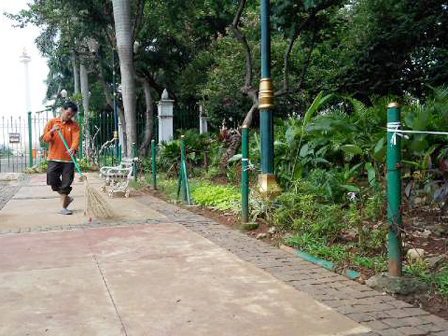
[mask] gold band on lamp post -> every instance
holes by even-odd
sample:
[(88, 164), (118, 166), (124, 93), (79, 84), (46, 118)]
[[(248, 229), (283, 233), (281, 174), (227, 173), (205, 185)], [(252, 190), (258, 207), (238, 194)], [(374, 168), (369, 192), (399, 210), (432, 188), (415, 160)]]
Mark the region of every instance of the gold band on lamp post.
[(117, 140), (118, 138), (118, 131), (114, 131), (113, 135), (114, 133), (114, 139)]
[(276, 181), (275, 175), (273, 174), (259, 174), (258, 176), (259, 188), (260, 193), (269, 197), (274, 197), (280, 194), (281, 194), (282, 191), (280, 187)]
[(260, 80), (259, 99), (259, 104), (258, 108), (261, 109), (269, 109), (269, 110), (274, 108), (273, 100), (274, 98), (271, 78), (263, 78)]

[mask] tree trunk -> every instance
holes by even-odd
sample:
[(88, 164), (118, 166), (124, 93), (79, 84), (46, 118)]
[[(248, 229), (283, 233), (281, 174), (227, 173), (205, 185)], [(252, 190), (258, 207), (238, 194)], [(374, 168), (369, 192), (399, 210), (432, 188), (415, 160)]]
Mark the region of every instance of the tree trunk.
[(86, 157), (89, 157), (90, 152), (89, 129), (88, 130), (89, 122), (89, 94), (88, 73), (85, 65), (81, 60), (80, 69), (80, 77), (81, 89), (83, 109), (84, 114), (83, 123), (83, 128), (82, 128), (84, 135), (85, 143), (83, 147)]
[(229, 129), (230, 136), (229, 134), (229, 139), (227, 140), (228, 146), (226, 151), (222, 157), (220, 163), (220, 173), (221, 177), (226, 175), (227, 166), (229, 159), (233, 157), (237, 152), (241, 144), (242, 139), (241, 136), (240, 132), (237, 131), (239, 130), (232, 129), (230, 131)]
[(151, 93), (151, 88), (149, 84), (145, 79), (140, 79), (143, 86), (145, 97), (146, 110), (145, 111), (145, 127), (143, 140), (141, 145), (139, 149), (140, 154), (144, 156), (148, 154), (152, 138), (153, 122), (153, 118), (154, 110)]
[(136, 97), (135, 80), (133, 60), (133, 44), (132, 35), (133, 33), (131, 21), (131, 8), (129, 0), (113, 0), (113, 7), (118, 54), (120, 62), (120, 66), (123, 104), (124, 106), (124, 115), (126, 123), (127, 143), (127, 156), (132, 155), (132, 144), (136, 142), (137, 138), (136, 133)]
[(75, 51), (72, 51), (72, 63), (74, 78), (74, 91), (75, 95), (78, 95), (80, 92), (80, 82), (79, 75), (77, 58), (76, 53)]

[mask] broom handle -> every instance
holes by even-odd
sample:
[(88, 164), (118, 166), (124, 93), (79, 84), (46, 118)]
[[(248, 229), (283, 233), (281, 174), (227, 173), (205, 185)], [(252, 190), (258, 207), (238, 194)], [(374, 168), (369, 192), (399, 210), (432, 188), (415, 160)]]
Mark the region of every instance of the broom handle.
[(71, 159), (75, 166), (79, 174), (84, 178), (84, 176), (80, 169), (80, 168), (72, 154), (59, 128), (58, 130), (57, 130), (60, 137), (63, 142), (64, 145), (71, 158)]

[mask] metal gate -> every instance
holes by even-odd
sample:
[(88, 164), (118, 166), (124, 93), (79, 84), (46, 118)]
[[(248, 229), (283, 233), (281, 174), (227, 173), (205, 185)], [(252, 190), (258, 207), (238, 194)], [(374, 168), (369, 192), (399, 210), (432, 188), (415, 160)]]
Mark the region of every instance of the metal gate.
[(46, 157), (46, 146), (40, 140), (44, 128), (49, 118), (48, 113), (30, 113), (23, 116), (0, 117), (0, 173), (11, 172), (23, 172), (25, 168), (44, 162)]

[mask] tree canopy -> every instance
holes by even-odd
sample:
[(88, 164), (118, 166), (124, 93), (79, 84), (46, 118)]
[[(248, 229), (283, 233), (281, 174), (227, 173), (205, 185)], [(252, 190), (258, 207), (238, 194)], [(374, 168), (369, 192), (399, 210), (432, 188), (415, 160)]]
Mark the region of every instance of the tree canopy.
[[(398, 0), (271, 0), (272, 44), (272, 74), (276, 97), (276, 115), (280, 117), (293, 113), (303, 113), (305, 107), (319, 91), (336, 92), (353, 96), (368, 104), (371, 96), (392, 94), (400, 96), (411, 94), (418, 98), (426, 95), (431, 87), (446, 84), (448, 77), (448, 41), (445, 37), (448, 26), (448, 2), (441, 0), (414, 1)], [(137, 41), (132, 58), (136, 80), (136, 115), (158, 100), (165, 87), (178, 104), (187, 106), (202, 104), (215, 128), (223, 123), (234, 126), (240, 125), (247, 116), (256, 112), (259, 74), (259, 2), (242, 0), (128, 0), (132, 42)], [(114, 53), (118, 49), (113, 1), (57, 0), (34, 0), (22, 12), (5, 14), (18, 26), (32, 24), (41, 28), (41, 34), (36, 41), (39, 50), (48, 59), (49, 69), (47, 98), (56, 98), (62, 86), (71, 92), (76, 92), (76, 80), (79, 63), (87, 69), (89, 90), (92, 94), (90, 105), (91, 113), (111, 108), (112, 72)], [(88, 46), (93, 39), (98, 45), (98, 49), (93, 55)], [(126, 119), (120, 97), (120, 118)]]

